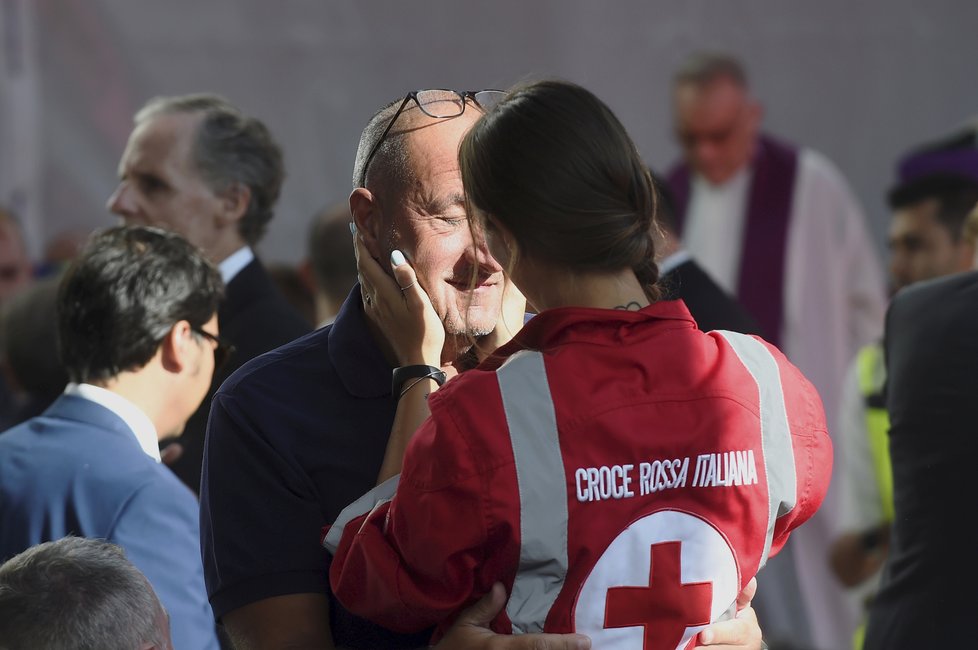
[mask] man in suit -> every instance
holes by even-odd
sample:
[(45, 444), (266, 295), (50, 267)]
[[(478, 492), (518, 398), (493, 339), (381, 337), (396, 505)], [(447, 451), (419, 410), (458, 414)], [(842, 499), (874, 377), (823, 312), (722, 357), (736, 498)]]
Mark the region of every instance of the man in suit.
[(749, 334), (763, 335), (753, 316), (726, 291), (716, 283), (683, 246), (675, 232), (674, 208), (670, 191), (653, 175), (658, 198), (656, 206), (656, 255), (665, 299), (679, 299), (683, 300), (701, 331), (726, 330)]
[(134, 127), (119, 165), (120, 183), (108, 201), (108, 208), (129, 224), (151, 225), (178, 232), (202, 251), (219, 269), (228, 289), (218, 314), (222, 330), (237, 350), (230, 363), (214, 376), (212, 386), (200, 408), (188, 422), (182, 441), (182, 455), (168, 465), (195, 493), (199, 488), (205, 429), (212, 395), (234, 369), (252, 358), (307, 333), (312, 328), (278, 290), (254, 252), (273, 215), (284, 174), (281, 150), (264, 124), (216, 95), (199, 94), (151, 99), (136, 115)]
[(215, 367), (228, 350), (218, 335), (217, 308), (224, 288), (218, 271), (181, 237), (155, 228), (115, 227), (97, 235), (64, 276), (58, 295), (58, 330), (61, 356), (71, 381), (63, 395), (42, 414), (0, 435), (0, 561), (33, 545), (71, 534), (108, 540), (124, 548), (130, 560), (147, 576), (171, 618), (174, 647), (197, 650), (218, 647), (212, 613), (206, 599), (200, 554), (198, 506), (193, 494), (160, 462), (159, 439), (179, 433), (206, 393)]
[[(893, 487), (888, 450), (889, 422), (883, 394), (886, 378), (882, 340), (863, 347), (852, 361), (841, 391), (840, 417), (835, 430), (843, 461), (835, 488), (840, 500), (839, 534), (832, 545), (831, 566), (840, 580), (865, 602), (871, 599), (879, 581), (893, 519)], [(976, 243), (965, 236), (964, 228), (968, 215), (978, 202), (978, 130), (970, 127), (912, 149), (898, 161), (896, 182), (887, 195), (892, 214), (889, 228), (890, 278), (894, 291), (913, 283), (971, 270)]]
[(974, 619), (972, 599), (961, 596), (961, 586), (973, 584), (978, 577), (973, 535), (966, 534), (969, 507), (978, 495), (974, 479), (974, 460), (978, 452), (978, 439), (975, 435), (975, 397), (978, 392), (978, 341), (973, 328), (978, 318), (978, 272), (967, 272), (912, 285), (897, 293), (887, 313), (884, 339), (887, 379), (885, 404), (890, 418), (889, 440), (893, 477), (894, 523), (880, 587), (871, 605), (864, 648), (868, 650), (951, 647), (961, 643), (961, 632)]
[(167, 614), (147, 579), (127, 558), (119, 546), (100, 540), (70, 536), (33, 546), (0, 565), (0, 639), (5, 650), (31, 650), (42, 647), (69, 650), (88, 648), (139, 648), (143, 650), (173, 650)]

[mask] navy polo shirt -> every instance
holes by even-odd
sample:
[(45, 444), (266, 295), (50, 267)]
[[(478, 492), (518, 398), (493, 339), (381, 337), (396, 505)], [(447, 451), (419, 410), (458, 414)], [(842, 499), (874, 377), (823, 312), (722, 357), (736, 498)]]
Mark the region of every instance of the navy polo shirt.
[(392, 369), (374, 342), (367, 327), (357, 285), (345, 301), (334, 323), (256, 358), (239, 368), (215, 394), (209, 417), (201, 487), (201, 539), (207, 591), (216, 617), (261, 599), (297, 593), (330, 593), (333, 640), (342, 647), (379, 649), (414, 648), (426, 645), (431, 632), (413, 636), (397, 635), (346, 612), (332, 597), (327, 580), (330, 557), (320, 544), (322, 527), (333, 522), (342, 509), (375, 486), (395, 414), (390, 385)]

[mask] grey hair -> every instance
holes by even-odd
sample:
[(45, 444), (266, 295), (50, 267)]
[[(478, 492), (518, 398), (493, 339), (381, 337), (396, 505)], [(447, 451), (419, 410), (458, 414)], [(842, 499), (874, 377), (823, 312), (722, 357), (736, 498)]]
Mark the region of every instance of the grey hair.
[[(371, 176), (377, 178), (384, 186), (389, 182), (403, 180), (408, 172), (407, 157), (407, 149), (404, 137), (405, 131), (392, 128), (375, 153), (370, 163)], [(402, 102), (403, 98), (388, 103), (374, 114), (362, 132), (357, 151), (352, 180), (353, 189), (366, 187), (367, 157), (382, 136), (387, 126)]]
[(285, 175), (282, 151), (266, 126), (256, 118), (248, 116), (221, 96), (213, 94), (191, 94), (181, 96), (157, 97), (150, 100), (135, 115), (134, 122), (138, 125), (159, 115), (179, 113), (201, 113), (203, 118), (198, 129), (193, 155), (195, 164), (206, 182), (215, 193), (222, 193), (235, 184), (247, 186), (251, 193), (248, 207), (238, 226), (242, 238), (250, 245), (256, 245), (265, 233), (272, 217)]
[(74, 537), (65, 538), (36, 545), (6, 561), (0, 568), (0, 650), (27, 650), (37, 648), (52, 650), (80, 650), (84, 649), (129, 650), (150, 643), (161, 649), (170, 647), (158, 621), (162, 608), (156, 595), (142, 573), (128, 560), (120, 547), (102, 540)]
[(700, 85), (704, 85), (719, 79), (727, 79), (744, 89), (748, 89), (748, 79), (743, 64), (735, 57), (726, 53), (714, 51), (700, 51), (692, 54), (678, 67), (673, 77), (674, 86), (689, 83)]

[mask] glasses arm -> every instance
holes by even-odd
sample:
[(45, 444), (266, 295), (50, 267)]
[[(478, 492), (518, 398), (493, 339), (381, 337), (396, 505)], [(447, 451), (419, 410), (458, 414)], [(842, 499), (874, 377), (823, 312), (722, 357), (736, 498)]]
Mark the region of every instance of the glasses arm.
[(379, 148), (392, 128), (397, 119), (409, 101), (413, 99), (416, 101), (416, 93), (412, 91), (406, 95), (404, 99), (384, 130), (371, 149), (365, 161), (359, 182), (359, 187), (364, 187), (367, 173), (370, 163)]

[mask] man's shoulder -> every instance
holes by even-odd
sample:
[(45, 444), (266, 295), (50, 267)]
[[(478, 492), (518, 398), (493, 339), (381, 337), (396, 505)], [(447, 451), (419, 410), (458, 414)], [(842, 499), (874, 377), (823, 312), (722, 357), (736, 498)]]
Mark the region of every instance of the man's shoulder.
[(30, 446), (32, 455), (76, 461), (79, 455), (100, 461), (120, 456), (142, 457), (151, 462), (138, 446), (133, 435), (121, 420), (114, 421), (118, 416), (99, 405), (78, 400), (78, 404), (73, 404), (67, 417), (61, 412), (55, 413), (51, 409), (0, 434), (0, 448), (12, 449), (16, 447)]
[(88, 525), (122, 511), (134, 496), (150, 495), (152, 502), (165, 503), (164, 507), (195, 508), (195, 498), (167, 467), (147, 456), (133, 438), (93, 424), (43, 416), (39, 416), (0, 436), (0, 472), (5, 492), (9, 495), (34, 492), (33, 496), (27, 495), (32, 502), (53, 504), (68, 499), (90, 518)]
[(908, 312), (907, 317), (926, 318), (963, 309), (978, 312), (978, 271), (968, 271), (912, 284), (898, 291), (891, 301), (888, 320), (892, 319), (892, 315)]
[(848, 194), (848, 183), (838, 166), (825, 154), (809, 147), (801, 147), (798, 156), (798, 166), (800, 179), (805, 182), (815, 184), (819, 187), (837, 189), (844, 188)]
[(323, 371), (329, 366), (328, 347), (331, 326), (327, 325), (250, 359), (232, 373), (217, 392), (217, 396), (246, 393), (256, 389), (261, 390), (286, 391), (297, 382), (307, 381), (309, 372)]
[(239, 272), (227, 285), (225, 301), (220, 310), (221, 329), (237, 345), (256, 346), (254, 355), (302, 336), (311, 330), (311, 326), (288, 301), (275, 284), (261, 263), (256, 258)]

